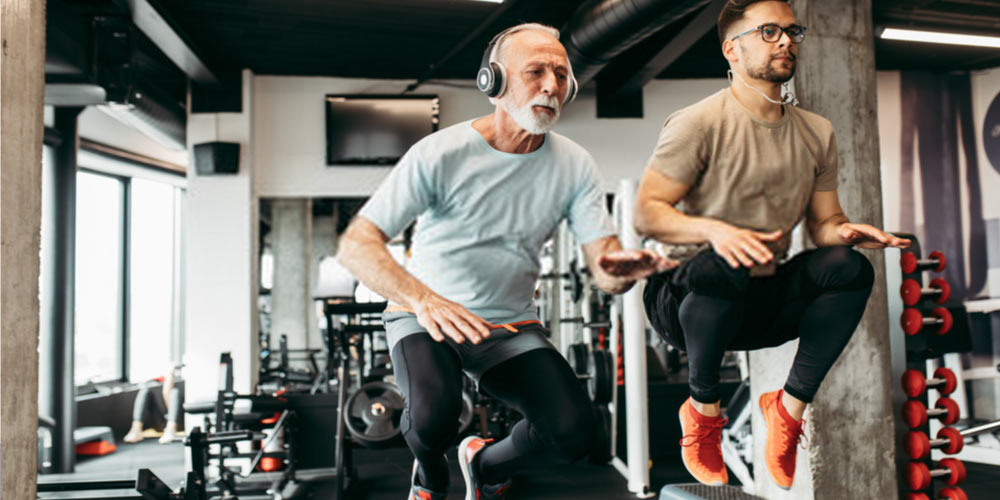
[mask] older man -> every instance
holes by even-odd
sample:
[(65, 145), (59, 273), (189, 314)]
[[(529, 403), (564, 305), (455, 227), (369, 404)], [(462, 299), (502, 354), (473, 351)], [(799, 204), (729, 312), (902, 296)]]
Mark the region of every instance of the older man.
[[(829, 120), (793, 106), (781, 94), (782, 85), (794, 75), (798, 46), (806, 35), (786, 0), (729, 0), (720, 14), (718, 28), (722, 51), (731, 68), (731, 86), (668, 117), (646, 171), (638, 195), (637, 229), (666, 244), (685, 262), (677, 270), (652, 277), (643, 293), (648, 316), (661, 335), (688, 354), (691, 398), (681, 406), (680, 417), (684, 434), (682, 458), (689, 471), (702, 483), (725, 484), (728, 480), (720, 448), (719, 370), (724, 351), (769, 348), (799, 338), (798, 350), (784, 388), (763, 394), (758, 403), (767, 423), (766, 466), (774, 483), (783, 488), (792, 486), (802, 413), (853, 334), (863, 314), (874, 281), (873, 267), (851, 244), (865, 248), (902, 247), (909, 243), (866, 224), (851, 223), (843, 212), (837, 196), (837, 147)], [(785, 260), (792, 228), (802, 219), (817, 248)]]
[[(444, 452), (456, 438), (463, 371), (475, 379), (481, 391), (509, 405), (524, 416), (507, 438), (495, 443), (472, 436), (458, 446), (468, 500), (504, 499), (511, 473), (523, 467), (576, 460), (591, 450), (594, 427), (590, 404), (570, 366), (552, 346), (538, 320), (533, 300), (541, 247), (564, 218), (583, 250), (598, 287), (613, 294), (627, 290), (637, 280), (672, 264), (648, 252), (623, 252), (609, 222), (595, 162), (581, 146), (551, 131), (563, 104), (574, 96), (576, 83), (556, 29), (534, 23), (516, 26), (497, 35), (486, 50), (477, 84), (497, 104), (493, 114), (445, 128), (414, 145), (353, 221), (341, 241), (338, 258), (365, 284), (392, 302), (384, 315), (396, 379), (406, 402), (402, 423), (403, 436), (415, 456), (410, 497), (415, 500), (443, 500), (450, 480)], [(416, 219), (411, 261), (405, 269), (396, 264), (384, 246)]]

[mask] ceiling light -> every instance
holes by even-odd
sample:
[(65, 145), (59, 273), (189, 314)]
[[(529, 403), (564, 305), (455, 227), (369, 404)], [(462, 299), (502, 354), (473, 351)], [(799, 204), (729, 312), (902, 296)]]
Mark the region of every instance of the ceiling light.
[(501, 3), (505, 0), (472, 0), (475, 1), (483, 2), (496, 3)]
[(881, 39), (912, 41), (916, 42), (961, 45), (1000, 48), (1000, 37), (941, 32), (937, 32), (896, 28), (884, 28), (879, 35)]

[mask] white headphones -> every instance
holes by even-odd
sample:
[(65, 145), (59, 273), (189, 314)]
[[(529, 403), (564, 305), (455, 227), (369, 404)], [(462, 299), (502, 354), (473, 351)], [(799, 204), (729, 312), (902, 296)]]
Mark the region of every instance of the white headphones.
[[(529, 25), (519, 25), (507, 29), (499, 33), (490, 42), (484, 54), (476, 80), (477, 88), (492, 99), (499, 98), (505, 93), (507, 85), (507, 78), (505, 66), (497, 60), (497, 51), (503, 40), (508, 36), (514, 33), (537, 28)], [(573, 73), (571, 65), (567, 59), (568, 71), (568, 87), (566, 97), (563, 102), (563, 106), (573, 101), (576, 96), (578, 88), (577, 82)]]

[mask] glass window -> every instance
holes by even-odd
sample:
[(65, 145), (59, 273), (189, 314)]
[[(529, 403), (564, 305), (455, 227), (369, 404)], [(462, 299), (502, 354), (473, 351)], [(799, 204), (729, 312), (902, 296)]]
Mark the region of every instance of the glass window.
[(174, 287), (175, 187), (167, 184), (136, 178), (131, 179), (130, 248), (129, 381), (140, 382), (168, 373), (171, 356)]
[(117, 178), (80, 171), (77, 176), (76, 223), (75, 308), (75, 384), (80, 385), (89, 381), (98, 382), (121, 378), (122, 355), (121, 342), (122, 198), (123, 183)]

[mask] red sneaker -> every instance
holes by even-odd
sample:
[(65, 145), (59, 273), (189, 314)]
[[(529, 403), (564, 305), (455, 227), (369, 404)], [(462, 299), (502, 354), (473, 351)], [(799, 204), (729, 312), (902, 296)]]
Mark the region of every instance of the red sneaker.
[(509, 479), (503, 483), (494, 485), (482, 484), (478, 477), (475, 456), (494, 440), (484, 439), (474, 435), (469, 435), (458, 445), (458, 455), (461, 469), (466, 485), (466, 495), (465, 500), (505, 500), (507, 491), (512, 483)]
[(683, 436), (680, 441), (682, 460), (689, 473), (702, 484), (716, 486), (728, 484), (728, 473), (723, 460), (721, 445), (721, 431), (728, 421), (721, 416), (711, 417), (698, 413), (691, 404), (689, 397), (682, 405), (679, 411), (679, 415)]
[(779, 390), (762, 394), (759, 399), (759, 405), (765, 421), (766, 429), (765, 463), (772, 479), (777, 486), (787, 490), (792, 486), (795, 472), (797, 449), (800, 437), (804, 437), (803, 427), (806, 420), (797, 421), (791, 416), (781, 402), (783, 390)]

